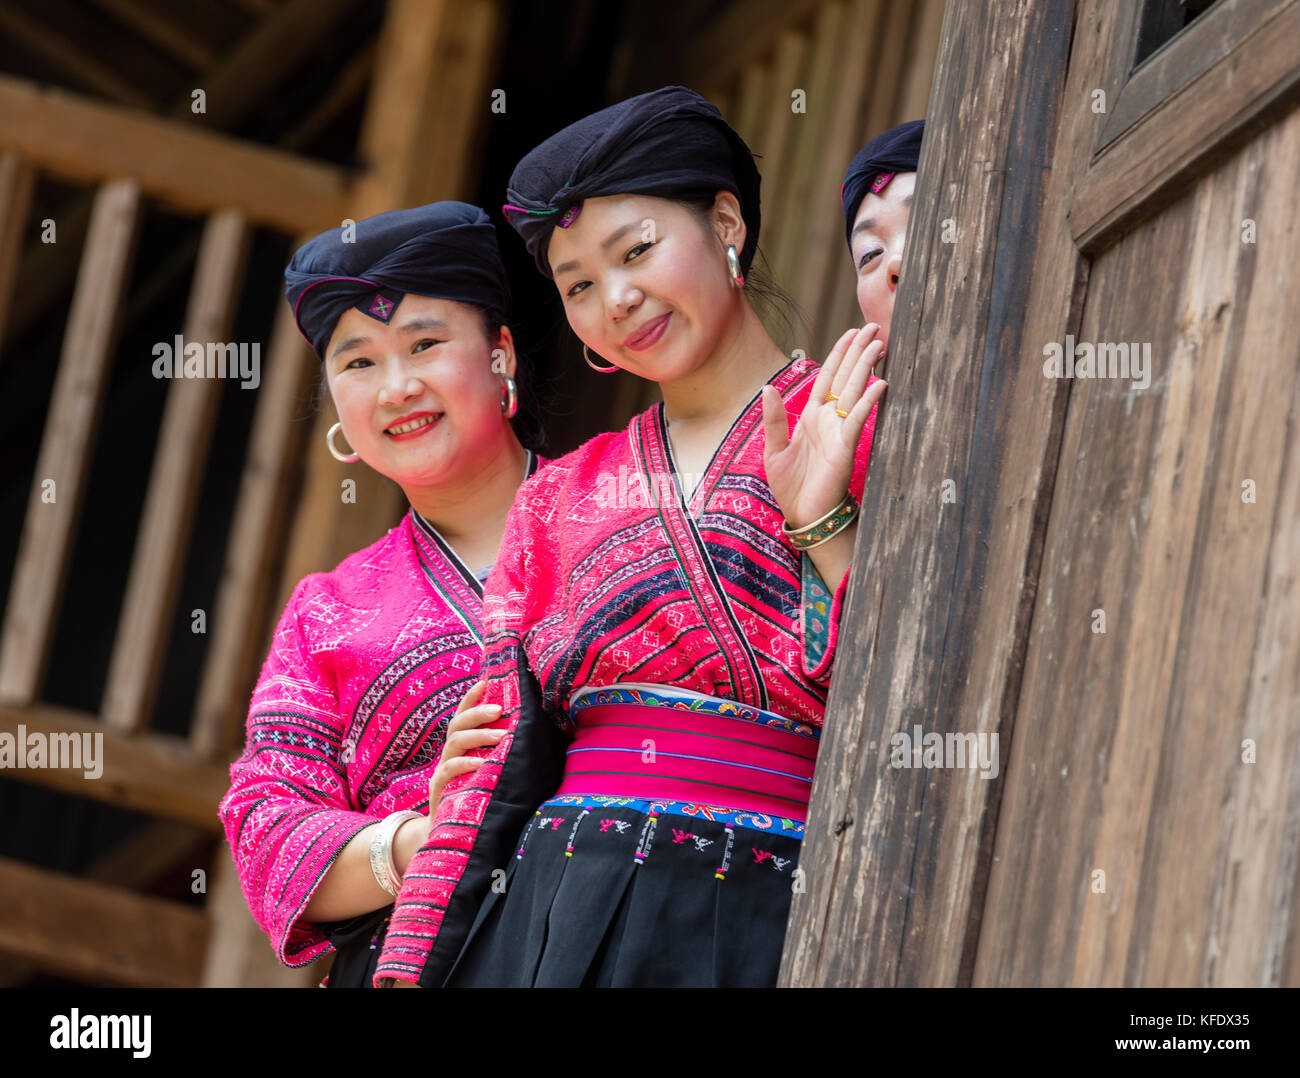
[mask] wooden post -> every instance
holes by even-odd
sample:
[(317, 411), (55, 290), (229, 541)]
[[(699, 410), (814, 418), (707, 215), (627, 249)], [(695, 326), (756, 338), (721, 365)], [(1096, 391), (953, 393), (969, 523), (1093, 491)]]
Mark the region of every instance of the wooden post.
[(0, 700), (26, 704), (34, 700), (40, 687), (89, 470), (105, 380), (116, 339), (117, 322), (136, 235), (140, 191), (134, 179), (109, 181), (98, 192), (65, 334), (60, 361), (28, 506), (0, 644)]
[[(173, 380), (169, 390), (123, 607), (119, 622), (102, 705), (105, 724), (116, 730), (133, 731), (147, 727), (160, 677), (164, 650), (208, 454), (210, 436), (225, 378), (205, 376)], [(197, 345), (206, 363), (207, 344), (225, 345), (243, 277), (248, 231), (243, 213), (231, 209), (208, 218), (182, 334), (182, 355), (171, 355), (175, 370), (185, 363), (184, 351)], [(220, 357), (223, 364), (233, 364), (238, 376), (238, 346), (233, 346), (235, 359), (224, 349)], [(180, 342), (167, 342), (170, 355)]]
[[(1018, 363), (1043, 195), (1042, 177), (1051, 160), (1073, 22), (1073, 4), (1057, 0), (1020, 9), (951, 0), (944, 23), (902, 281), (893, 318), (887, 396), (875, 442), (801, 864), (807, 891), (795, 894), (781, 975), (782, 985), (957, 985), (970, 980), (999, 786), (972, 769), (924, 770), (891, 766), (891, 736), (898, 731), (1002, 733), (1005, 758), (1042, 537), (1044, 494), (1050, 495), (1064, 401), (1059, 384), (1043, 378), (1040, 363)], [(944, 243), (943, 218), (957, 222), (958, 243)]]

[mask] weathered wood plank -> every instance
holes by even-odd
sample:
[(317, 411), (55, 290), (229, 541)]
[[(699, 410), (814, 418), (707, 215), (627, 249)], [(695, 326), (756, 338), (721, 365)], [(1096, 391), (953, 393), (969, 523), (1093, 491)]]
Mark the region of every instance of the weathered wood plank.
[(336, 167), (195, 128), (192, 124), (136, 113), (0, 75), (0, 146), (17, 149), (38, 167), (75, 182), (95, 183), (121, 176), (134, 176), (145, 192), (182, 211), (205, 214), (232, 206), (244, 209), (251, 221), (295, 234), (335, 226), (343, 217), (349, 175)]
[(122, 297), (129, 274), (139, 212), (139, 187), (133, 180), (117, 180), (104, 185), (97, 194), (70, 313), (26, 515), (0, 643), (0, 699), (21, 703), (31, 702), (40, 688), (90, 466), (104, 384), (114, 347)]
[(223, 764), (196, 759), (185, 739), (163, 734), (125, 735), (105, 728), (103, 724), (83, 713), (46, 705), (22, 708), (0, 705), (0, 733), (16, 738), (36, 733), (47, 739), (53, 734), (98, 735), (103, 749), (96, 758), (102, 771), (97, 779), (88, 777), (83, 769), (38, 768), (6, 769), (4, 777), (193, 825), (211, 833), (220, 833), (221, 825), (216, 808), (229, 787), (229, 768)]
[(1248, 37), (1275, 17), (1296, 0), (1219, 0), (1191, 25), (1183, 29), (1143, 62), (1125, 83), (1108, 111), (1096, 148), (1098, 154), (1152, 110), (1205, 74), (1243, 44)]
[[(103, 722), (118, 731), (136, 731), (148, 725), (160, 678), (163, 658), (205, 468), (217, 408), (224, 386), (223, 376), (174, 379), (169, 390), (102, 702)], [(182, 334), (186, 346), (226, 345), (242, 281), (248, 240), (248, 223), (240, 211), (230, 210), (211, 216), (205, 228)]]
[(176, 903), (53, 872), (0, 857), (0, 901), (6, 913), (0, 920), (0, 950), (46, 969), (55, 970), (78, 979), (140, 987), (188, 987), (198, 984), (208, 935), (208, 920), (201, 911)]
[[(841, 77), (840, 62), (844, 53), (847, 6), (844, 0), (827, 0), (816, 11), (810, 43), (808, 65), (795, 89), (804, 93), (804, 111), (794, 114), (791, 132), (791, 162), (784, 178), (780, 204), (773, 207), (774, 216), (783, 224), (768, 252), (776, 279), (791, 288), (802, 275), (807, 239), (804, 228), (794, 227), (794, 222), (802, 220), (804, 212), (822, 180), (822, 152), (831, 123)], [(790, 89), (783, 94), (786, 109), (794, 109)]]
[(35, 176), (35, 169), (14, 150), (0, 152), (0, 342), (3, 341), (9, 308), (21, 254), (23, 238), (28, 228), (28, 219)]
[(209, 622), (209, 640), (189, 739), (198, 758), (218, 759), (239, 745), (250, 690), (267, 643), (263, 630), (274, 591), (272, 576), (274, 557), (287, 523), (290, 487), (305, 431), (295, 415), (319, 374), (319, 363), (298, 332), (288, 304), (281, 304), (277, 310), (250, 440), (213, 615)]
[[(920, 725), (925, 733), (1001, 734), (1005, 749), (1035, 573), (1044, 491), (1050, 491), (1063, 398), (1031, 359), (1042, 343), (1026, 326), (1025, 297), (1043, 288), (1038, 305), (1058, 332), (1061, 300), (1073, 295), (1078, 258), (1061, 219), (1043, 223), (1045, 170), (1051, 165), (1073, 19), (1071, 3), (1041, 4), (1018, 10), (954, 1), (945, 14), (904, 274), (891, 329), (890, 388), (877, 430), (858, 543), (801, 862), (809, 890), (794, 897), (780, 983), (790, 985), (955, 985), (968, 980), (999, 785), (970, 768), (927, 771), (890, 767), (891, 734)], [(943, 244), (940, 216), (956, 219), (958, 242)], [(1059, 257), (1050, 275), (1033, 258), (1040, 248)]]
[[(1300, 40), (1300, 0), (1290, 0), (1270, 21), (1256, 26), (1229, 51), (1214, 61), (1200, 76), (1148, 109), (1098, 155), (1081, 183), (1070, 213), (1070, 227), (1081, 250), (1093, 255), (1137, 222), (1163, 208), (1195, 179), (1256, 132), (1300, 101), (1300, 66), (1295, 63), (1295, 42)], [(1152, 65), (1178, 70), (1184, 46), (1200, 47), (1195, 24)]]
[(720, 16), (692, 36), (685, 62), (685, 84), (691, 86), (723, 83), (738, 75), (766, 54), (775, 32), (800, 28), (825, 5), (826, 0), (744, 0), (727, 6)]

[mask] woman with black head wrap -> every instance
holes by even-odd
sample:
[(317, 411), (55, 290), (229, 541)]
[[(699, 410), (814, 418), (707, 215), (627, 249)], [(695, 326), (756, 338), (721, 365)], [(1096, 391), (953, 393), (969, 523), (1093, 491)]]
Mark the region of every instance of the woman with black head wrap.
[(335, 949), (330, 986), (370, 985), (388, 913), (404, 870), (429, 833), (431, 814), (448, 779), (480, 766), (465, 750), (496, 743), (500, 735), (477, 727), (499, 715), (499, 707), (478, 706), (482, 588), (516, 490), (541, 461), (520, 445), (509, 423), (517, 407), (515, 343), (504, 323), (509, 293), (493, 226), (483, 210), (456, 201), (381, 214), (325, 233), (298, 249), (286, 272), (286, 292), (300, 330), (323, 362), (325, 382), (341, 417), (327, 435), (328, 451), (340, 460), (363, 462), (401, 486), (411, 506), (397, 528), (326, 573), (313, 573), (299, 582), (283, 614), (250, 705), (245, 751), (231, 767), (232, 786), (219, 807), (249, 908), (285, 964), (299, 966)]
[(425, 985), (771, 985), (775, 980), (791, 895), (801, 887), (797, 861), (867, 462), (875, 403), (886, 388), (869, 374), (881, 348), (866, 331), (846, 333), (824, 366), (783, 355), (751, 308), (744, 285), (760, 232), (759, 177), (750, 151), (713, 106), (688, 89), (672, 86), (616, 104), (565, 129), (525, 156), (511, 177), (505, 213), (556, 288), (589, 365), (623, 369), (657, 382), (664, 400), (617, 433), (601, 435), (550, 466), (521, 489), (485, 599), (487, 696), (504, 707), (499, 725), (510, 732), (472, 776), (450, 782), (427, 845), (412, 859), (377, 973)]
[(846, 173), (841, 193), (846, 237), (857, 278), (857, 300), (865, 320), (881, 327), (877, 337), (887, 346), (924, 129), (923, 121), (912, 121), (895, 127), (871, 139), (855, 156)]

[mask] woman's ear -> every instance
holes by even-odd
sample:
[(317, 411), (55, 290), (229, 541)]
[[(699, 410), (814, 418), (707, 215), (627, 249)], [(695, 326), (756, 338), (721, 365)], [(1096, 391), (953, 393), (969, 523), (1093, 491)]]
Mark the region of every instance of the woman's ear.
[(517, 368), (517, 356), (512, 334), (508, 326), (503, 325), (499, 328), (496, 342), (492, 345), (491, 352), (493, 373), (513, 378)]
[(710, 220), (723, 246), (734, 245), (739, 250), (743, 250), (747, 234), (746, 227), (737, 197), (730, 191), (720, 190), (716, 193), (714, 204), (710, 212)]

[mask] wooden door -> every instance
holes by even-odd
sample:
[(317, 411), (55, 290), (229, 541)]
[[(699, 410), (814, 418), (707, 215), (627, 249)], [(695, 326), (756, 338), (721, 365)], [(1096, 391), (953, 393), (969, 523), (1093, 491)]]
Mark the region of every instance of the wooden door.
[[(890, 392), (879, 427), (803, 863), (807, 890), (795, 897), (783, 971), (784, 983), (907, 985), (1294, 985), (1300, 982), (1300, 594), (1300, 278), (1290, 257), (1299, 233), (1298, 0), (995, 5), (952, 0), (945, 15), (891, 355)], [(964, 766), (947, 747), (973, 733), (998, 748), (997, 768)]]

